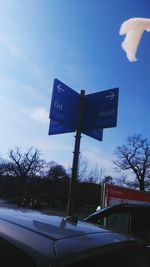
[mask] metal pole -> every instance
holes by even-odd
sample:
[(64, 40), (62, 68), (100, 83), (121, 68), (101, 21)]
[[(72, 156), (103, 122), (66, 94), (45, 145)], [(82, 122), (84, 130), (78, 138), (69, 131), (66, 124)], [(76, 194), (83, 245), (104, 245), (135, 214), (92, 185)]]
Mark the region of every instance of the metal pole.
[(74, 211), (75, 199), (75, 190), (74, 190), (76, 182), (77, 182), (78, 170), (78, 163), (79, 159), (80, 147), (81, 134), (83, 117), (84, 105), (85, 91), (83, 90), (81, 90), (80, 97), (80, 103), (78, 117), (78, 123), (75, 138), (75, 142), (73, 155), (72, 170), (72, 174), (70, 184), (68, 199), (67, 216), (73, 216)]

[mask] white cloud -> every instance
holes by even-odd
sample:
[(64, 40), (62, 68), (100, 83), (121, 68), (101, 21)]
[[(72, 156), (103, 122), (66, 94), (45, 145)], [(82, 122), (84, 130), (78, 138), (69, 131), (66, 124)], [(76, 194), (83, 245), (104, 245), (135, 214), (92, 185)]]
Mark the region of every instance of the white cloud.
[(14, 63), (12, 64), (16, 64), (13, 62), (19, 63), (19, 69), (21, 65), (22, 66), (26, 69), (30, 71), (35, 76), (38, 81), (38, 85), (39, 83), (40, 82), (43, 86), (43, 84), (47, 84), (48, 81), (47, 78), (45, 71), (39, 66), (31, 61), (31, 56), (29, 56), (27, 51), (25, 52), (23, 48), (19, 46), (9, 38), (7, 36), (1, 35), (0, 38), (0, 45), (2, 45), (6, 50), (10, 57), (10, 61)]
[(122, 43), (122, 47), (126, 53), (128, 60), (132, 62), (137, 60), (136, 55), (137, 49), (143, 33), (145, 31), (143, 30), (150, 31), (150, 19), (146, 18), (132, 18), (123, 22), (120, 28), (119, 34), (122, 35), (126, 35), (124, 40)]
[[(12, 99), (16, 99), (16, 101), (20, 103), (20, 102), (25, 100), (25, 98), (28, 98), (29, 102), (31, 100), (37, 103), (37, 105), (42, 105), (46, 103), (46, 104), (48, 103), (47, 96), (44, 89), (42, 88), (44, 90), (40, 90), (36, 85), (27, 85), (6, 75), (1, 75), (0, 73), (0, 87), (3, 94), (6, 98), (6, 101), (10, 100), (12, 103)], [(17, 98), (18, 94), (21, 95), (21, 101), (18, 97), (18, 101)], [(1, 96), (2, 98), (2, 93)]]
[(0, 36), (0, 44), (4, 46), (9, 52), (13, 57), (20, 56), (21, 56), (22, 52), (21, 49), (16, 46), (16, 45), (11, 42), (6, 38), (4, 36)]
[(112, 162), (112, 160), (107, 157), (106, 159), (106, 157), (100, 149), (96, 148), (88, 148), (90, 149), (86, 149), (83, 154), (87, 160), (89, 165), (93, 168), (93, 166), (97, 166), (99, 169), (103, 169), (105, 174), (107, 174), (112, 175), (114, 172), (113, 167), (114, 169), (114, 166)]
[(26, 112), (27, 112), (29, 117), (30, 117), (34, 120), (38, 122), (43, 124), (48, 125), (49, 121), (49, 114), (44, 107), (39, 107), (35, 109), (27, 109)]

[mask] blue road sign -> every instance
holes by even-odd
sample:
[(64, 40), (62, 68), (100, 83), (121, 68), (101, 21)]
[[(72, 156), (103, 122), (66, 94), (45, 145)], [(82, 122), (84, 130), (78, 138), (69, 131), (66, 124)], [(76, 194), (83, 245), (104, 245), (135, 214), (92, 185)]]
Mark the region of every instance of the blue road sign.
[(89, 136), (99, 141), (102, 141), (103, 137), (103, 129), (97, 129), (93, 130), (91, 129), (89, 130), (84, 130), (82, 131), (84, 134)]
[(73, 129), (77, 128), (77, 123), (79, 107), (80, 99), (80, 94), (75, 91), (57, 79), (54, 80), (54, 81), (52, 97), (50, 112), (49, 118), (53, 120), (60, 123), (61, 125), (65, 125), (68, 127), (75, 128)]
[[(67, 133), (73, 132), (77, 129), (74, 128), (71, 128), (61, 124), (58, 122), (51, 120), (50, 121), (49, 130), (48, 134), (51, 135)], [(98, 140), (98, 141), (102, 141), (103, 137), (103, 129), (99, 129), (93, 130), (89, 129), (91, 130), (83, 130), (82, 133), (91, 137)]]
[(84, 130), (95, 129), (101, 129), (105, 128), (114, 127), (117, 125), (117, 119), (118, 101), (119, 89), (117, 88), (113, 88), (115, 89), (112, 89), (87, 95), (86, 94), (85, 101), (84, 115), (83, 124), (83, 128)]
[[(103, 135), (103, 128), (115, 127), (117, 124), (117, 119), (118, 101), (119, 89), (117, 88), (91, 94), (85, 96), (84, 110), (83, 115), (83, 123), (81, 131), (85, 134), (97, 140), (102, 141)], [(57, 79), (55, 79), (54, 82), (49, 118), (51, 119), (50, 124), (49, 131), (49, 135), (62, 133), (73, 132), (77, 129), (77, 125), (79, 113), (80, 99), (80, 94), (75, 91)]]
[(73, 132), (75, 131), (75, 128), (70, 128), (66, 126), (61, 124), (58, 122), (51, 120), (50, 121), (49, 130), (48, 134), (50, 135), (59, 134)]

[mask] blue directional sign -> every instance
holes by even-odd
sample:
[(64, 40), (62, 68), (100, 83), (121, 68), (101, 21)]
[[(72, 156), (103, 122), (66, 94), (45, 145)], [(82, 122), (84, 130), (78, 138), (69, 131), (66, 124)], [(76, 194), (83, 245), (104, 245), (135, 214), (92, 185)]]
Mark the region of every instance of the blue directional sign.
[(74, 129), (78, 128), (77, 127), (77, 121), (79, 109), (80, 98), (80, 94), (75, 91), (57, 79), (54, 80), (54, 81), (52, 97), (50, 112), (49, 118), (50, 117), (53, 121), (58, 122), (62, 125), (65, 125)]
[(93, 129), (95, 130), (92, 129), (90, 130), (84, 130), (82, 131), (84, 134), (89, 136), (99, 141), (102, 141), (103, 137), (103, 129)]
[(117, 124), (117, 119), (118, 101), (119, 89), (117, 88), (113, 88), (115, 89), (112, 89), (87, 95), (86, 94), (85, 100), (84, 115), (83, 124), (83, 128), (84, 130), (95, 129), (100, 129), (104, 128), (115, 127)]
[[(108, 128), (117, 126), (117, 118), (118, 102), (119, 88), (114, 88), (109, 90), (99, 92), (91, 94), (85, 96), (84, 105), (82, 108), (84, 114), (80, 114), (81, 116), (83, 115), (83, 122), (81, 132), (97, 140), (102, 141), (103, 137), (103, 128)], [(75, 91), (57, 79), (54, 80), (53, 88), (51, 104), (49, 118), (51, 119), (49, 129), (49, 135), (62, 133), (73, 132), (77, 130), (77, 125), (80, 107), (80, 94)]]
[(70, 128), (65, 125), (63, 125), (58, 122), (51, 120), (50, 121), (49, 130), (48, 134), (50, 135), (59, 134), (73, 132), (77, 129), (74, 128)]

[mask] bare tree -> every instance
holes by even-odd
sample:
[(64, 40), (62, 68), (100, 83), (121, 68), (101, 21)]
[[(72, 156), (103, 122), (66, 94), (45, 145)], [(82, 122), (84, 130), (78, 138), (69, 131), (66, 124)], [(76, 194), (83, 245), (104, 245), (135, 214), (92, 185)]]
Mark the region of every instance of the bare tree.
[(116, 166), (120, 168), (120, 170), (131, 170), (135, 175), (136, 180), (138, 183), (139, 188), (141, 191), (145, 191), (145, 188), (147, 179), (150, 179), (150, 144), (147, 139), (143, 138), (142, 135), (138, 134), (133, 134), (132, 136), (128, 136), (126, 142), (127, 143), (117, 147), (115, 151), (116, 158), (113, 162)]
[(46, 176), (47, 179), (55, 182), (61, 181), (62, 182), (69, 182), (70, 180), (70, 178), (65, 169), (62, 165), (58, 164), (53, 161), (52, 161), (48, 164), (49, 168), (47, 171)]
[(26, 152), (22, 152), (20, 148), (18, 147), (17, 147), (14, 149), (9, 150), (9, 159), (10, 157), (9, 166), (9, 172), (13, 175), (20, 178), (20, 182), (24, 183), (27, 177), (31, 179), (36, 175), (39, 174), (40, 170), (44, 167), (45, 161), (40, 159), (40, 152), (32, 147), (28, 148)]
[[(83, 156), (84, 155), (80, 153), (79, 156), (78, 167), (76, 181), (78, 183), (86, 181), (87, 177), (88, 173), (87, 175), (88, 169), (88, 163), (87, 159)], [(69, 176), (71, 177), (72, 175), (72, 167), (69, 166), (68, 171)]]
[(87, 173), (88, 163), (85, 157), (82, 156), (84, 155), (80, 154), (79, 157), (78, 169), (78, 173), (77, 182), (81, 182), (85, 181), (87, 177)]
[(1, 156), (0, 158), (0, 177), (4, 175), (5, 171), (5, 162)]
[(40, 173), (40, 176), (42, 179), (45, 178), (50, 180), (49, 173), (50, 169), (56, 165), (57, 163), (55, 161), (51, 161), (49, 162), (45, 162), (45, 164), (43, 168), (41, 169), (39, 173)]
[(96, 163), (95, 168), (92, 169), (89, 173), (87, 178), (88, 182), (93, 183), (101, 184), (103, 180), (102, 178), (104, 174), (104, 170), (103, 168), (99, 168), (97, 165)]
[(109, 175), (105, 175), (107, 176), (104, 176), (103, 181), (103, 183), (114, 184), (113, 177)]

